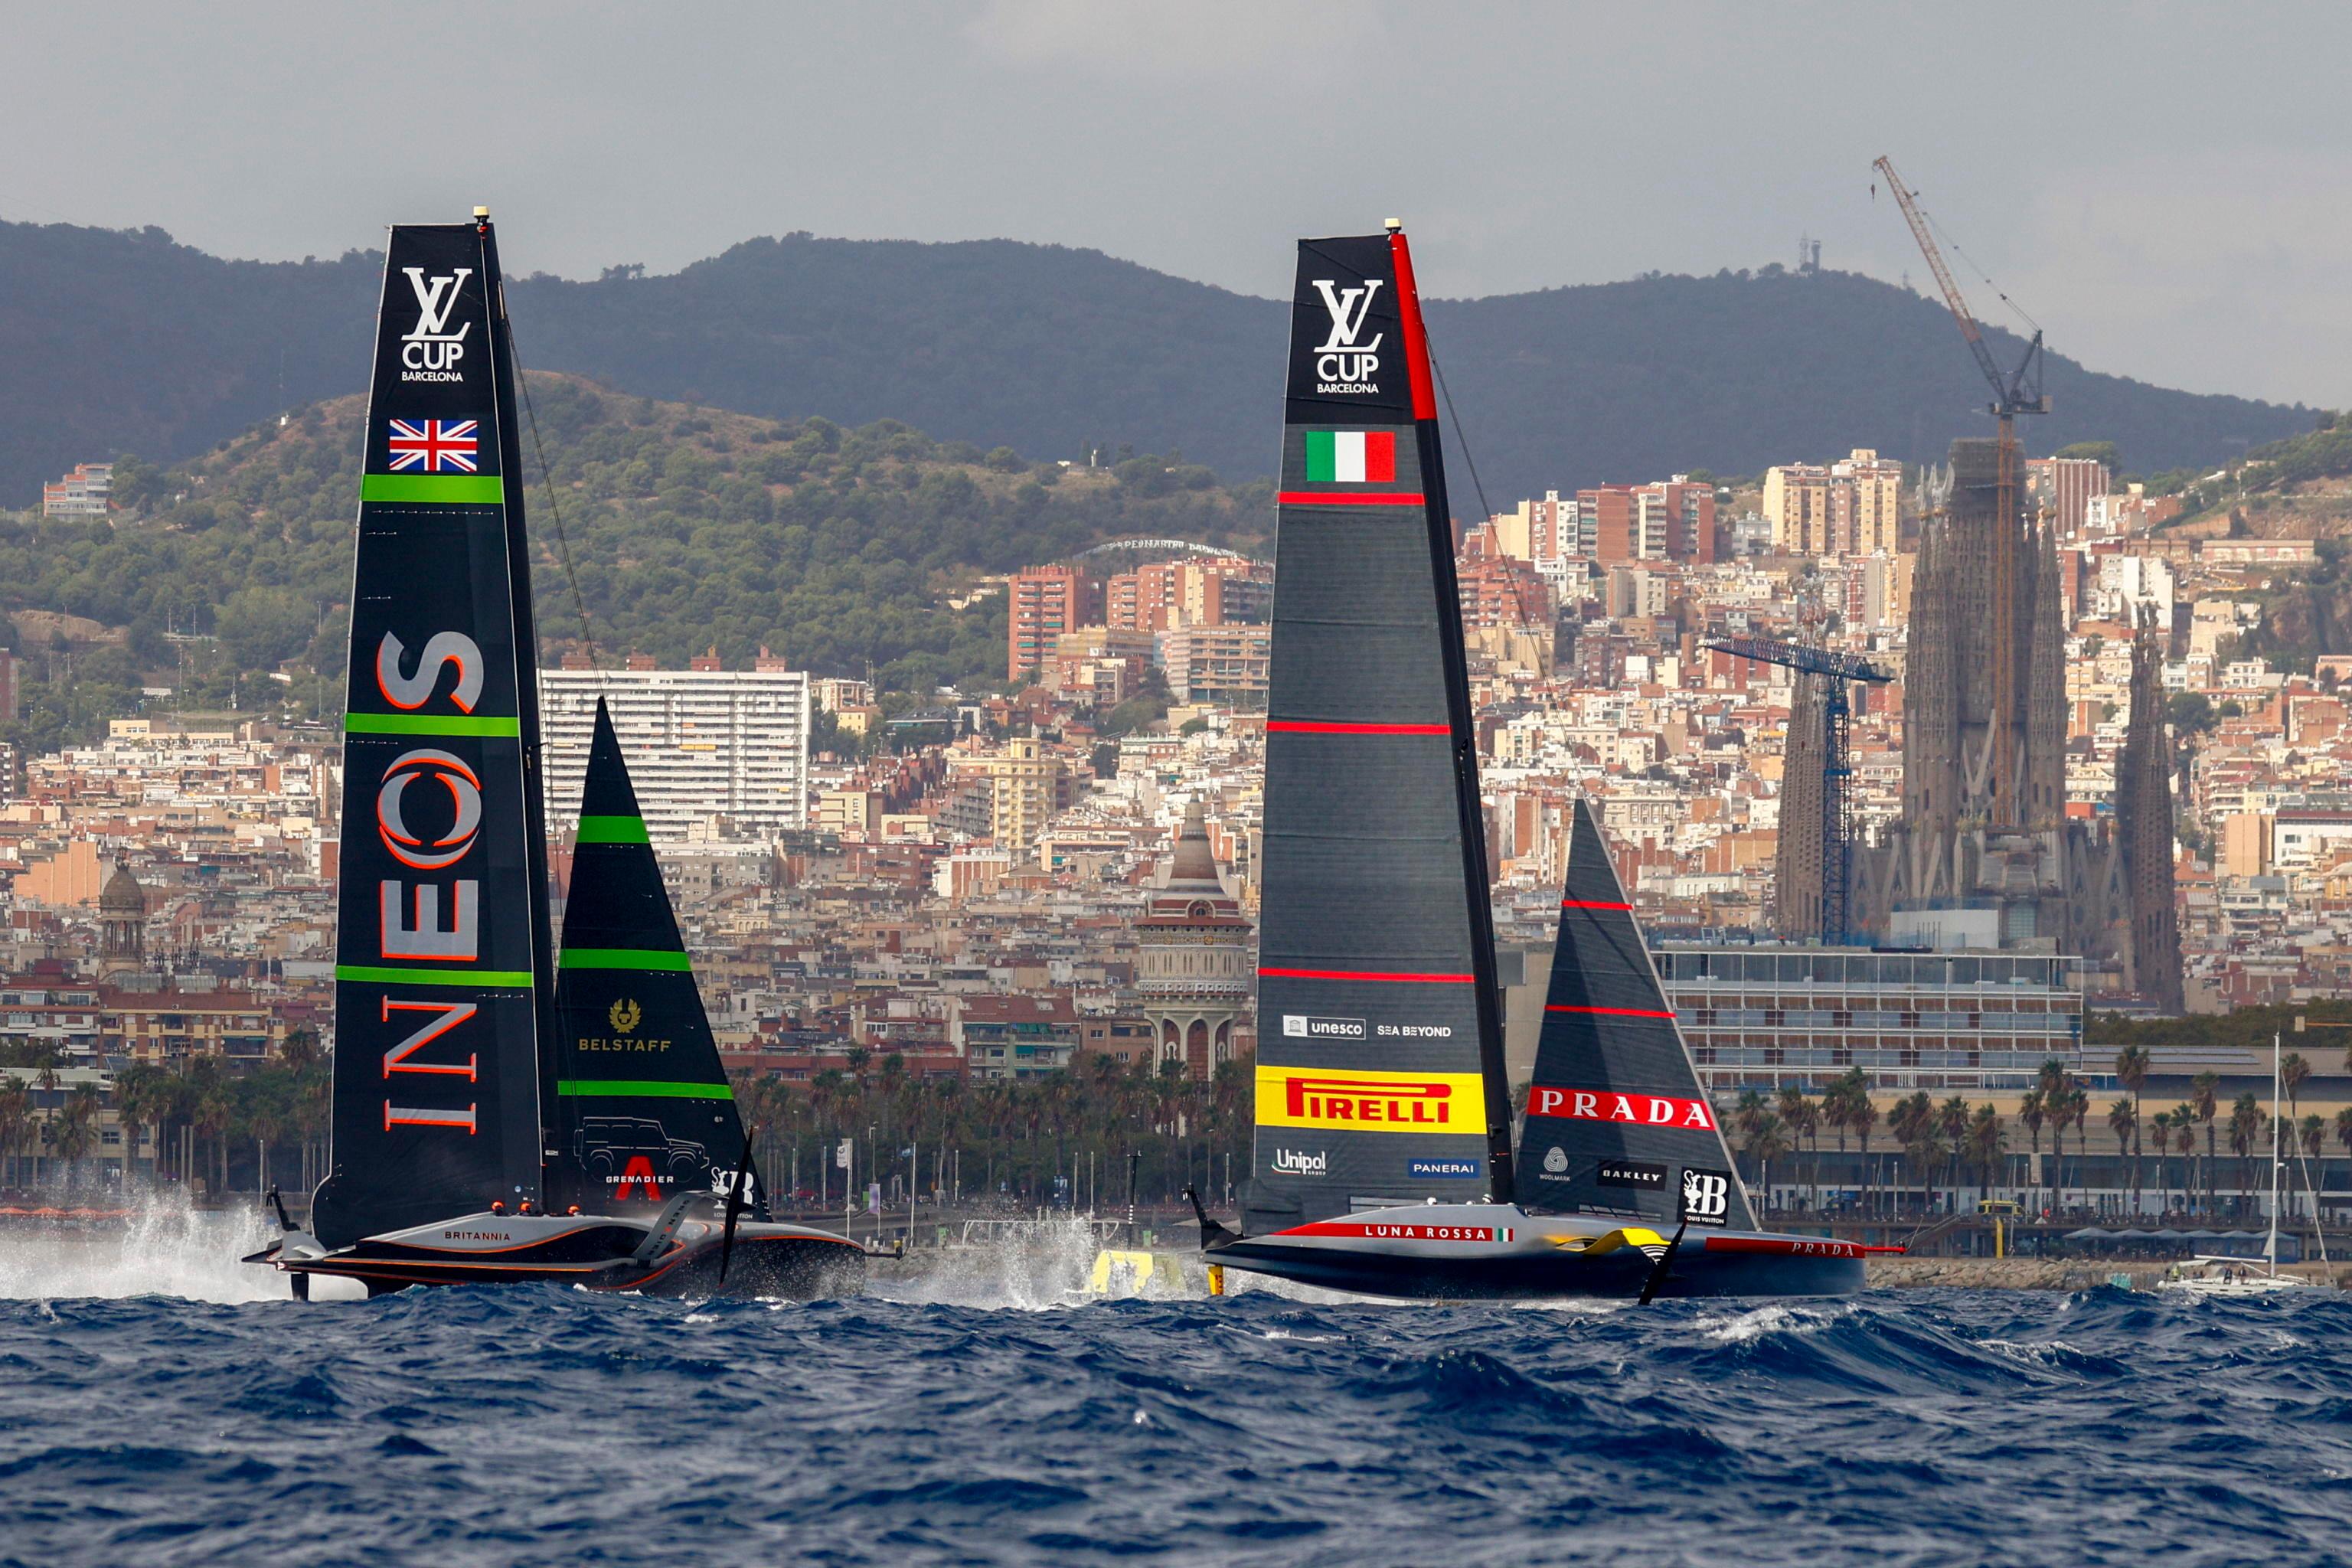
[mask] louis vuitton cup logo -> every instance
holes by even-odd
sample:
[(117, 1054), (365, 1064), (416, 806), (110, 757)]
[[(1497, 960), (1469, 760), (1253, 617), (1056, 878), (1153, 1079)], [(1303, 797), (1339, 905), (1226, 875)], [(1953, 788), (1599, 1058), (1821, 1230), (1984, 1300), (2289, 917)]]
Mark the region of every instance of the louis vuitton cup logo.
[(1378, 353), (1385, 333), (1375, 331), (1366, 341), (1364, 333), (1371, 303), (1383, 280), (1372, 279), (1340, 289), (1336, 279), (1311, 280), (1330, 317), (1329, 332), (1316, 351), (1315, 372), (1318, 394), (1378, 394), (1376, 379), (1381, 364)]
[(448, 330), (449, 320), (460, 299), (463, 280), (472, 274), (470, 268), (457, 268), (453, 274), (427, 277), (424, 268), (410, 267), (403, 269), (414, 291), (418, 313), (415, 326), (400, 340), (404, 382), (463, 382), (463, 373), (457, 368), (466, 354), (465, 342), (473, 322), (461, 322), (454, 332)]
[(1727, 1222), (1730, 1178), (1727, 1173), (1685, 1168), (1682, 1173), (1680, 1215), (1683, 1220), (1693, 1225), (1721, 1226)]

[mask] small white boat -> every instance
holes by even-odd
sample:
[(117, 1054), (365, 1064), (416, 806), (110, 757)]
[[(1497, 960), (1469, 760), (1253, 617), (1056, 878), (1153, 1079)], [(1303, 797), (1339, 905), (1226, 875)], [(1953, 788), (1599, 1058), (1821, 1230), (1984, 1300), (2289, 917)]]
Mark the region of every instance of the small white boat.
[(2266, 1259), (2200, 1256), (2183, 1263), (2176, 1264), (2158, 1284), (2158, 1290), (2196, 1297), (2261, 1297), (2317, 1289), (2314, 1282), (2298, 1276), (2276, 1274)]

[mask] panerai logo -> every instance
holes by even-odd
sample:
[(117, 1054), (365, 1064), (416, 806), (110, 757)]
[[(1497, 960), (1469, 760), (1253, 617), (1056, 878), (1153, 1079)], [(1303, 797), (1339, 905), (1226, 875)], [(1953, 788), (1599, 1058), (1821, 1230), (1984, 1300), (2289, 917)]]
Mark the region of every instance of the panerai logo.
[(1278, 1173), (1318, 1175), (1328, 1173), (1328, 1152), (1308, 1152), (1277, 1148), (1273, 1154), (1273, 1169)]
[(453, 274), (427, 279), (422, 267), (403, 268), (414, 290), (418, 309), (417, 323), (403, 337), (401, 353), (404, 382), (463, 382), (464, 374), (457, 367), (465, 356), (465, 342), (472, 322), (462, 323), (453, 334), (447, 331), (448, 320), (457, 302), (462, 280), (471, 273), (471, 268), (459, 268)]
[(1367, 342), (1362, 339), (1370, 304), (1382, 280), (1370, 279), (1359, 286), (1338, 289), (1335, 279), (1312, 280), (1330, 317), (1330, 330), (1324, 342), (1318, 348), (1315, 367), (1318, 395), (1377, 395), (1380, 389), (1375, 380), (1381, 364), (1377, 353), (1385, 334), (1374, 331)]

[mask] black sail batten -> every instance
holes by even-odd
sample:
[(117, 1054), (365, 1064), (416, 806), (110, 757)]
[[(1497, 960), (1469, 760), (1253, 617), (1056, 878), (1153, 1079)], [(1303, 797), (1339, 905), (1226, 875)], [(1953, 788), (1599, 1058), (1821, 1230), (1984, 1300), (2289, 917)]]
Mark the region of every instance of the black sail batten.
[(312, 1203), (312, 1230), (329, 1246), (541, 1194), (540, 1066), (549, 965), (543, 818), (536, 781), (537, 691), (508, 342), (492, 230), (485, 220), (462, 225), (396, 226), (390, 232), (367, 423), (352, 605), (340, 851), (331, 1165)]
[(1533, 1211), (1628, 1217), (1672, 1226), (1682, 1215), (1685, 1185), (1691, 1183), (1710, 1222), (1752, 1229), (1752, 1211), (1589, 805), (1580, 799), (1575, 805), (1559, 932), (1528, 1109), (1519, 1142), (1519, 1199)]
[[(607, 708), (598, 700), (566, 901), (556, 991), (557, 1042), (553, 1060), (551, 1201), (604, 1214), (656, 1210), (678, 1190), (723, 1189), (744, 1162), (745, 1135)], [(764, 1217), (764, 1206), (755, 1192), (752, 1217)]]
[(1295, 285), (1280, 491), (1267, 739), (1254, 1162), (1244, 1200), (1244, 1230), (1255, 1235), (1372, 1205), (1510, 1194), (1508, 1116), (1473, 732), (1435, 412), (1408, 257), (1401, 234), (1301, 241)]

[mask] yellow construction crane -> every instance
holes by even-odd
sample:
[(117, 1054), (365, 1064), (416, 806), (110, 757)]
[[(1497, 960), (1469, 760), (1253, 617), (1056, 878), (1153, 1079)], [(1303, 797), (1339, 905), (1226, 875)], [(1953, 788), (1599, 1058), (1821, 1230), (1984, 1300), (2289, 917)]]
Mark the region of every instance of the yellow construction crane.
[(1927, 218), (1888, 158), (1882, 155), (1873, 165), (1885, 178), (1939, 286), (1947, 304), (1994, 395), (1990, 410), (1998, 422), (1993, 647), (2003, 651), (1991, 672), (1993, 826), (2012, 829), (2023, 821), (2018, 800), (2023, 790), (2017, 762), (2016, 731), (2023, 717), (2021, 700), (2029, 673), (2017, 668), (2017, 569), (2021, 521), (2018, 498), (2020, 465), (2014, 424), (2015, 416), (2048, 414), (2051, 401), (2042, 389), (2042, 335), (2037, 328), (2015, 371), (2004, 374), (1933, 237)]

